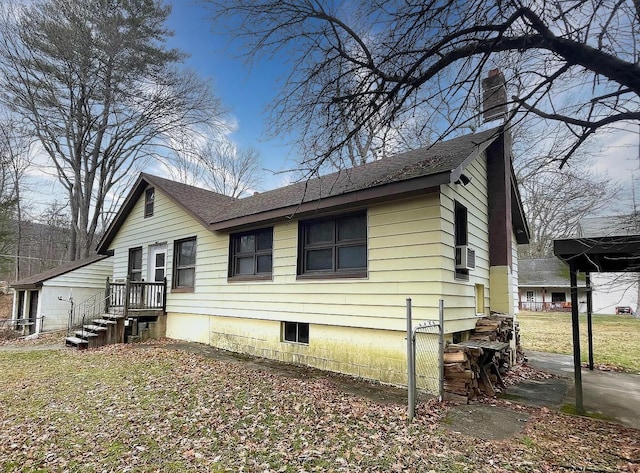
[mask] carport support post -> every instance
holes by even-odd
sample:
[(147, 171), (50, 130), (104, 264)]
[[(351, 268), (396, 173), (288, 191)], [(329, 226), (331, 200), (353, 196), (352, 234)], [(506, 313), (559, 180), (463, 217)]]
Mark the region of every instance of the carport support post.
[(587, 311), (587, 318), (588, 340), (589, 362), (589, 369), (592, 370), (594, 369), (593, 342), (592, 319), (592, 292), (590, 276), (590, 272), (586, 272), (586, 281)]
[(578, 296), (577, 275), (576, 264), (572, 259), (569, 263), (570, 269), (571, 300), (572, 320), (573, 347), (574, 369), (574, 375), (576, 402), (576, 410), (579, 415), (584, 413), (583, 401), (582, 384), (581, 370), (580, 351), (579, 323), (578, 308)]
[(413, 345), (412, 313), (411, 308), (411, 298), (407, 298), (406, 301), (407, 341), (407, 361), (408, 383), (408, 421), (411, 422), (415, 415), (415, 396), (416, 392), (415, 385), (415, 363)]

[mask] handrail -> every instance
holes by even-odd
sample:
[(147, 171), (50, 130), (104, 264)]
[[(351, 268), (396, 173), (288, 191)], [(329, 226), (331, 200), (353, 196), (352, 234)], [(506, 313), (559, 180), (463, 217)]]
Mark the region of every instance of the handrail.
[(110, 295), (105, 297), (103, 293), (98, 293), (78, 304), (74, 305), (71, 300), (72, 308), (69, 317), (67, 334), (71, 335), (72, 331), (76, 329), (81, 328), (86, 324), (103, 316), (108, 311)]
[(110, 282), (107, 277), (105, 292), (97, 294), (74, 306), (73, 300), (68, 323), (68, 334), (70, 335), (72, 331), (85, 325), (109, 312), (122, 312), (126, 318), (131, 310), (166, 310), (166, 278), (160, 282), (131, 281), (128, 279), (123, 282)]

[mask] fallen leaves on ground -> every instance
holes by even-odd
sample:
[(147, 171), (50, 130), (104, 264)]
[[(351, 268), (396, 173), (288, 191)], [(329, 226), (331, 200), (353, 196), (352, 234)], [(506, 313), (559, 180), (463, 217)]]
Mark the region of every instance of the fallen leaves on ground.
[(546, 409), (528, 408), (497, 400), (497, 404), (528, 412), (529, 420), (518, 437), (499, 441), (480, 440), (448, 431), (443, 424), (449, 406), (431, 401), (419, 405), (417, 418), (407, 426), (405, 404), (379, 402), (338, 389), (329, 376), (298, 378), (249, 367), (248, 363), (221, 361), (193, 353), (149, 346), (142, 349), (123, 344), (94, 351), (69, 351), (0, 352), (0, 472), (141, 472), (164, 471), (257, 472), (466, 472), (639, 471), (640, 432), (614, 424), (563, 415)]

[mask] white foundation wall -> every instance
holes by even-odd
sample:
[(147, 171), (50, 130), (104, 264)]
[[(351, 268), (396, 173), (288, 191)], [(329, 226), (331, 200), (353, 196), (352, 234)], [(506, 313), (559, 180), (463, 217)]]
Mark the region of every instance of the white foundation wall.
[[(328, 371), (351, 375), (397, 385), (406, 385), (407, 375), (406, 352), (406, 332), (399, 331), (329, 326), (318, 324), (309, 324), (309, 345), (282, 341), (281, 334), (282, 324), (276, 321), (184, 314), (169, 314), (167, 320), (167, 337), (204, 343), (221, 349), (265, 358), (283, 362), (304, 365)], [(418, 366), (418, 376), (437, 377), (436, 366), (423, 365)], [(437, 337), (428, 346), (437, 347)]]

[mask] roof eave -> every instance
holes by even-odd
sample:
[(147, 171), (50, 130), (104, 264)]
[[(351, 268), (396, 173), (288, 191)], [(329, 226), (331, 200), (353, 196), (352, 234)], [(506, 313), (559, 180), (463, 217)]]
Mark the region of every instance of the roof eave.
[(109, 254), (108, 248), (117, 233), (148, 185), (150, 185), (159, 190), (173, 202), (195, 219), (206, 228), (208, 228), (208, 222), (204, 220), (181, 202), (173, 197), (170, 192), (166, 190), (162, 184), (151, 175), (141, 172), (131, 191), (100, 241), (96, 249), (99, 254)]
[(97, 254), (108, 254), (108, 247), (131, 211), (133, 207), (141, 195), (144, 188), (142, 184), (144, 180), (146, 182), (144, 173), (141, 173), (138, 177), (131, 190), (124, 201), (115, 217), (111, 222), (96, 248)]
[(245, 228), (269, 223), (284, 219), (290, 219), (294, 217), (307, 217), (315, 213), (337, 211), (346, 208), (354, 208), (377, 202), (408, 197), (425, 193), (435, 192), (442, 184), (448, 184), (452, 182), (452, 170), (435, 174), (358, 190), (338, 195), (271, 210), (218, 222), (213, 222), (209, 228), (215, 231), (233, 231)]
[(43, 283), (42, 280), (41, 282), (28, 284), (10, 284), (9, 287), (15, 289), (21, 290), (25, 290), (30, 289), (28, 290), (38, 289), (42, 287)]

